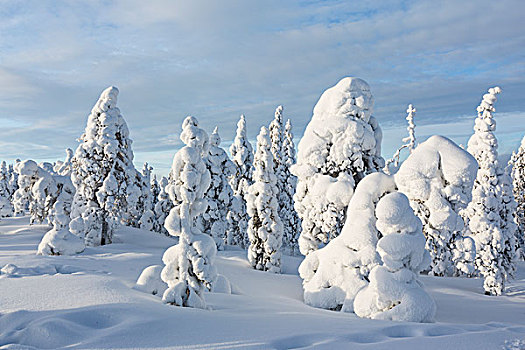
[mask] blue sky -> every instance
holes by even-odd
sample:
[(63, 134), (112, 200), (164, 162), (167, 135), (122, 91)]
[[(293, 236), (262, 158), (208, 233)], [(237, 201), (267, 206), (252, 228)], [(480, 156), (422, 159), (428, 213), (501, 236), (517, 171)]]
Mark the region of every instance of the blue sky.
[(503, 153), (511, 150), (525, 131), (525, 90), (525, 33), (522, 16), (525, 11), (525, 1), (275, 1), (271, 0), (207, 1), (200, 0), (184, 1), (10, 1), (0, 0), (0, 159), (29, 158), (40, 160), (63, 158), (65, 147), (75, 148), (89, 113), (100, 92), (111, 84), (120, 88), (119, 106), (130, 128), (137, 163), (147, 160), (162, 173), (166, 173), (174, 153), (181, 143), (178, 138), (183, 118), (191, 113), (210, 131), (218, 124), (224, 143), (233, 138), (236, 121), (241, 113), (246, 114), (249, 136), (254, 138), (261, 125), (268, 124), (277, 105), (283, 104), (285, 117), (291, 118), (296, 136), (301, 136), (320, 93), (345, 76), (359, 76), (369, 83), (375, 98), (375, 115), (385, 130), (384, 156), (391, 156), (404, 128), (406, 106), (411, 102), (418, 109), (417, 120), (418, 125), (455, 124), (455, 130), (427, 127), (422, 135), (433, 130), (453, 131), (456, 142), (464, 142), (470, 132), (477, 104), (488, 87), (499, 85), (504, 90), (496, 106), (511, 126), (512, 138), (498, 130)]

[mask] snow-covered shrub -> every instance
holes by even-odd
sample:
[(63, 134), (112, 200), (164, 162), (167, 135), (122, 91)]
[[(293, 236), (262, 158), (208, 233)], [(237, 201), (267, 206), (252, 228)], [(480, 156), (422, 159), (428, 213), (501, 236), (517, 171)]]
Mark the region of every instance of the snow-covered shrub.
[(375, 206), (384, 195), (396, 191), (394, 177), (377, 172), (369, 175), (360, 181), (348, 206), (345, 224), (340, 235), (335, 238), (324, 247), (307, 255), (299, 267), (300, 276), (303, 280), (304, 298), (305, 303), (315, 307), (350, 312), (354, 311), (354, 300), (359, 290), (368, 284), (368, 276), (373, 267), (381, 263), (379, 256), (376, 251), (376, 245), (380, 235), (376, 226)]
[(5, 217), (12, 216), (14, 211), (13, 206), (11, 202), (10, 181), (10, 176), (6, 162), (2, 161), (0, 168), (0, 217)]
[(164, 226), (166, 218), (173, 207), (173, 203), (170, 199), (166, 189), (168, 185), (168, 180), (166, 177), (162, 177), (161, 181), (159, 183), (159, 190), (158, 199), (154, 209), (155, 218), (153, 230), (156, 232), (162, 233), (166, 235), (170, 235)]
[(425, 247), (425, 238), (422, 232), (422, 225), (420, 220), (412, 211), (407, 197), (399, 191), (385, 195), (377, 204), (376, 211), (377, 222), (376, 226), (382, 236), (377, 243), (377, 250), (382, 260), (383, 264), (372, 269), (369, 276), (370, 283), (359, 291), (354, 301), (354, 309), (356, 314), (361, 317), (376, 319), (417, 322), (432, 322), (434, 318), (436, 307), (432, 298), (426, 293), (418, 279), (418, 273), (427, 268), (430, 262), (430, 256)]
[(294, 199), (297, 183), (297, 177), (290, 172), (290, 168), (296, 163), (296, 159), (295, 146), (293, 142), (292, 126), (290, 120), (288, 119), (285, 126), (283, 145), (283, 163), (284, 183), (282, 191), (280, 194), (281, 208), (281, 219), (283, 223), (283, 246), (287, 248), (292, 256), (299, 252), (298, 238), (299, 238), (301, 231), (301, 221), (294, 207)]
[(522, 138), (521, 144), (517, 152), (513, 153), (511, 160), (512, 166), (512, 173), (511, 171), (512, 178), (513, 192), (517, 206), (515, 216), (517, 225), (516, 236), (516, 243), (519, 248), (518, 252), (522, 259), (525, 258), (525, 137)]
[(83, 251), (85, 246), (83, 237), (78, 237), (70, 232), (69, 227), (71, 207), (75, 191), (74, 187), (69, 176), (59, 175), (52, 176), (53, 186), (49, 186), (57, 191), (51, 195), (49, 203), (52, 206), (49, 212), (49, 221), (54, 227), (46, 233), (39, 244), (37, 254), (42, 255), (71, 255), (79, 253)]
[(472, 194), (472, 199), (465, 212), (465, 217), (469, 219), (468, 226), (476, 245), (476, 267), (484, 279), (485, 294), (498, 295), (503, 293), (506, 280), (510, 277), (514, 270), (515, 244), (514, 232), (510, 230), (510, 226), (505, 223), (502, 211), (505, 212), (503, 185), (505, 174), (497, 159), (498, 155), (497, 151), (498, 145), (494, 132), (496, 127), (492, 114), (495, 110), (494, 105), (497, 99), (496, 95), (501, 92), (499, 86), (491, 89), (483, 96), (481, 104), (477, 108), (478, 116), (475, 121), (474, 134), (469, 140), (467, 149), (477, 160), (479, 167)]
[(270, 149), (271, 145), (266, 127), (262, 127), (257, 139), (257, 148), (255, 153), (253, 179), (254, 183), (250, 186), (246, 195), (247, 209), (250, 219), (248, 225), (248, 236), (250, 241), (250, 245), (248, 249), (248, 259), (250, 263), (255, 269), (279, 273), (281, 269), (281, 254), (280, 249), (282, 244), (283, 228), (282, 224), (278, 211), (278, 192), (274, 170), (274, 163), (273, 156)]
[(306, 255), (315, 250), (322, 244), (326, 244), (340, 233), (345, 221), (345, 212), (356, 185), (367, 174), (378, 171), (385, 167), (380, 148), (382, 133), (376, 119), (372, 116), (373, 98), (367, 83), (361, 79), (347, 77), (323, 93), (315, 107), (313, 115), (298, 146), (297, 164), (292, 167), (292, 173), (298, 177), (298, 182), (295, 197), (295, 207), (302, 221), (302, 231), (299, 240), (299, 247), (302, 254)]
[(427, 240), (426, 247), (431, 256), (430, 275), (445, 276), (465, 274), (471, 276), (474, 272), (474, 264), (475, 250), (473, 241), (464, 235), (464, 221), (459, 213), (470, 203), (473, 183), (476, 176), (477, 162), (470, 154), (445, 137), (435, 135), (421, 143), (401, 165), (395, 176), (399, 191), (406, 194), (414, 211), (423, 223), (423, 232)]
[(203, 198), (207, 201), (208, 207), (204, 213), (196, 219), (201, 231), (210, 235), (214, 240), (218, 250), (224, 249), (224, 243), (231, 244), (234, 242), (234, 238), (226, 234), (233, 234), (233, 230), (228, 230), (228, 223), (227, 216), (230, 211), (233, 199), (233, 191), (227, 179), (235, 172), (235, 165), (229, 158), (226, 152), (220, 146), (221, 141), (217, 126), (210, 137), (210, 145), (208, 153), (204, 159), (207, 168), (211, 176), (210, 185)]
[(208, 136), (204, 130), (199, 128), (197, 120), (192, 117), (187, 117), (183, 123), (183, 129), (180, 138), (187, 145), (179, 150), (174, 157), (170, 175), (170, 182), (167, 188), (168, 193), (174, 205), (166, 219), (165, 226), (171, 236), (179, 236), (179, 243), (167, 249), (163, 256), (164, 267), (161, 273), (162, 280), (169, 286), (163, 295), (163, 302), (175, 305), (202, 308), (206, 307), (203, 295), (204, 288), (210, 290), (216, 278), (216, 273), (214, 262), (216, 251), (216, 245), (211, 237), (199, 231), (195, 224), (195, 218), (202, 214), (206, 209), (207, 205), (204, 195), (210, 184), (210, 174), (202, 158), (208, 154), (209, 142)]
[(134, 167), (133, 162), (132, 141), (129, 137), (128, 127), (117, 106), (118, 88), (110, 87), (103, 91), (88, 117), (87, 125), (84, 133), (80, 138), (81, 143), (78, 147), (72, 160), (72, 169), (71, 178), (76, 191), (72, 206), (70, 229), (73, 233), (85, 239), (87, 245), (102, 245), (111, 243), (114, 229), (122, 220), (127, 223), (138, 221), (136, 216), (140, 194), (140, 184), (141, 176)]
[(229, 229), (228, 235), (230, 244), (240, 245), (244, 249), (248, 243), (247, 230), (249, 218), (247, 213), (245, 197), (248, 188), (252, 183), (253, 161), (254, 157), (252, 147), (246, 135), (246, 124), (244, 115), (241, 116), (237, 126), (236, 136), (230, 148), (230, 153), (233, 161), (236, 166), (235, 173), (231, 175), (229, 181), (234, 193), (234, 197), (232, 201), (231, 211), (228, 215)]
[(415, 126), (414, 120), (416, 109), (410, 104), (407, 110), (407, 115), (406, 119), (408, 123), (407, 130), (409, 135), (402, 139), (403, 145), (399, 148), (397, 150), (391, 159), (387, 160), (384, 169), (385, 173), (392, 174), (396, 172), (399, 167), (401, 150), (408, 149), (411, 154), (416, 147)]

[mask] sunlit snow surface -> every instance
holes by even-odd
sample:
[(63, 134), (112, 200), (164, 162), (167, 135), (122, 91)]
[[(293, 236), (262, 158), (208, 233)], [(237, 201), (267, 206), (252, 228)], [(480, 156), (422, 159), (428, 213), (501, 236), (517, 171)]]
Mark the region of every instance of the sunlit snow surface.
[(161, 263), (162, 252), (175, 241), (161, 235), (129, 228), (121, 229), (117, 234), (117, 243), (104, 247), (88, 248), (78, 256), (35, 256), (36, 248), (48, 227), (38, 225), (28, 226), (28, 218), (5, 218), (0, 221), (0, 268), (12, 263), (0, 273), (0, 349), (57, 348), (61, 347), (88, 348), (274, 349), (306, 348), (315, 349), (519, 349), (525, 348), (525, 263), (520, 263), (516, 278), (508, 286), (506, 296), (498, 297), (483, 296), (482, 280), (420, 276), (437, 305), (436, 323), (426, 324), (379, 321), (361, 319), (353, 314), (312, 308), (302, 302), (303, 289), (296, 270), (302, 258), (283, 257), (283, 275), (251, 270), (244, 251), (230, 250), (218, 253), (217, 268), (234, 284), (232, 295), (210, 293), (204, 294), (210, 310), (183, 308), (162, 304), (159, 297), (143, 293), (132, 288), (144, 267)]

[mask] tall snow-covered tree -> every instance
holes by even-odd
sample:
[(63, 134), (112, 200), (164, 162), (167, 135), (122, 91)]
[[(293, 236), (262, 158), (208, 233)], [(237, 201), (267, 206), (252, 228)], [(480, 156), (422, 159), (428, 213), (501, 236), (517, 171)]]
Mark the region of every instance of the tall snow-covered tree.
[(518, 247), (518, 252), (523, 260), (525, 257), (525, 137), (522, 138), (521, 144), (517, 152), (513, 153), (511, 160), (512, 166), (512, 172), (511, 172), (513, 188), (513, 192), (516, 203), (516, 221), (517, 225), (516, 236), (516, 243)]
[(173, 207), (173, 203), (170, 199), (166, 189), (168, 185), (168, 180), (166, 177), (162, 177), (161, 181), (159, 183), (159, 190), (158, 199), (154, 209), (155, 219), (153, 230), (157, 232), (169, 235), (169, 234), (164, 225), (166, 218)]
[(46, 206), (46, 202), (53, 191), (51, 184), (51, 174), (39, 166), (32, 160), (27, 160), (17, 164), (15, 171), (18, 173), (18, 188), (13, 197), (13, 202), (16, 215), (23, 215), (26, 209), (30, 211), (30, 223), (42, 223), (47, 219), (49, 206)]
[(397, 150), (391, 159), (387, 160), (384, 170), (386, 173), (391, 174), (395, 173), (399, 167), (401, 151), (404, 149), (408, 149), (411, 154), (416, 147), (415, 126), (414, 120), (415, 116), (416, 110), (410, 103), (407, 110), (407, 115), (406, 119), (408, 123), (407, 130), (409, 135), (402, 139), (403, 145), (399, 148)]
[(515, 237), (506, 228), (501, 213), (505, 206), (503, 202), (503, 180), (504, 172), (498, 161), (498, 144), (494, 132), (497, 127), (492, 114), (495, 110), (494, 105), (497, 99), (496, 95), (502, 91), (499, 87), (489, 89), (488, 93), (483, 96), (481, 104), (477, 108), (478, 116), (475, 121), (474, 134), (469, 140), (467, 149), (477, 160), (479, 167), (472, 194), (472, 199), (465, 212), (465, 217), (469, 219), (468, 226), (476, 245), (476, 267), (484, 279), (484, 285), (485, 293), (489, 295), (499, 295), (503, 293), (505, 284), (514, 271)]
[(477, 163), (473, 156), (447, 138), (435, 135), (419, 145), (414, 151), (401, 165), (395, 176), (399, 191), (405, 194), (410, 200), (411, 206), (423, 224), (423, 232), (426, 238), (426, 249), (430, 252), (431, 260), (429, 274), (437, 276), (465, 275), (472, 276), (474, 272), (475, 245), (471, 238), (465, 235), (465, 226), (461, 214), (472, 198), (472, 187), (476, 177)]
[(6, 162), (2, 161), (0, 168), (0, 217), (5, 217), (12, 216), (14, 210), (13, 206), (11, 202), (10, 183), (10, 176), (8, 168)]
[(306, 255), (328, 242), (339, 234), (345, 222), (346, 209), (351, 198), (356, 185), (367, 174), (381, 170), (384, 166), (384, 160), (381, 156), (381, 148), (382, 132), (376, 120), (372, 115), (373, 99), (368, 83), (358, 78), (346, 77), (323, 93), (315, 107), (313, 115), (298, 146), (297, 163), (292, 169), (292, 173), (298, 177), (298, 182), (295, 197), (295, 207), (302, 221), (302, 230), (299, 240), (299, 247), (302, 254)]
[(143, 168), (141, 173), (142, 177), (141, 190), (141, 198), (140, 202), (142, 215), (140, 217), (138, 224), (140, 228), (148, 231), (153, 230), (155, 223), (155, 217), (153, 205), (153, 195), (151, 189), (151, 173), (153, 169), (148, 163), (144, 163)]
[(76, 191), (72, 205), (70, 228), (71, 232), (81, 237), (85, 237), (86, 245), (104, 245), (112, 242), (114, 229), (120, 224), (121, 220), (125, 222), (133, 222), (136, 218), (136, 212), (128, 212), (138, 208), (138, 201), (141, 194), (140, 189), (141, 177), (133, 165), (132, 141), (129, 137), (128, 127), (117, 106), (118, 89), (112, 86), (103, 91), (88, 117), (87, 125), (84, 133), (80, 138), (80, 143), (72, 160), (72, 171), (71, 178)]
[(206, 192), (204, 197), (208, 204), (208, 208), (198, 219), (199, 229), (203, 232), (209, 234), (214, 240), (218, 250), (224, 250), (224, 243), (231, 244), (234, 242), (234, 237), (227, 236), (227, 232), (231, 234), (233, 230), (228, 228), (228, 223), (227, 216), (231, 209), (233, 198), (233, 191), (227, 179), (235, 172), (235, 165), (229, 158), (226, 152), (220, 146), (221, 141), (217, 126), (210, 137), (210, 145), (208, 153), (204, 159), (207, 168), (211, 176), (210, 186)]
[(24, 215), (26, 210), (28, 210), (32, 201), (32, 194), (31, 189), (34, 183), (37, 181), (38, 177), (36, 176), (38, 167), (37, 163), (32, 160), (28, 160), (21, 162), (17, 162), (14, 167), (14, 170), (17, 175), (17, 189), (13, 195), (13, 203), (16, 216)]
[(158, 197), (160, 193), (160, 189), (156, 174), (153, 174), (153, 177), (151, 178), (150, 185), (151, 192), (152, 198), (152, 208), (154, 209), (155, 206), (158, 201)]
[(248, 249), (248, 259), (250, 263), (255, 269), (279, 273), (281, 270), (281, 254), (280, 249), (282, 244), (283, 228), (281, 220), (279, 216), (277, 199), (278, 195), (277, 180), (274, 171), (274, 162), (271, 150), (271, 144), (266, 127), (262, 127), (257, 139), (257, 148), (254, 161), (254, 170), (253, 177), (254, 183), (250, 186), (246, 195), (247, 209), (250, 219), (248, 225), (248, 236), (250, 241), (250, 245)]
[(207, 202), (204, 195), (210, 184), (210, 174), (203, 160), (208, 153), (209, 143), (208, 136), (204, 130), (198, 127), (197, 119), (188, 116), (183, 123), (183, 130), (180, 137), (186, 146), (179, 150), (174, 157), (170, 175), (170, 182), (168, 186), (168, 193), (174, 205), (164, 224), (170, 235), (179, 236), (179, 243), (167, 249), (163, 256), (164, 267), (161, 273), (161, 278), (168, 286), (163, 295), (163, 302), (175, 305), (202, 308), (206, 307), (203, 293), (205, 289), (211, 289), (217, 276), (214, 264), (216, 252), (216, 245), (211, 237), (201, 232), (195, 224), (195, 219), (206, 210)]
[(13, 166), (13, 164), (9, 164), (8, 169), (9, 178), (8, 187), (11, 201), (13, 202), (13, 198), (14, 194), (18, 188), (18, 174), (15, 170), (16, 165), (20, 163), (21, 162), (18, 158)]
[(383, 264), (372, 269), (369, 276), (370, 283), (358, 292), (354, 301), (354, 309), (357, 316), (375, 319), (415, 322), (433, 322), (436, 306), (432, 298), (426, 293), (418, 279), (419, 273), (428, 267), (430, 260), (429, 252), (425, 250), (425, 238), (422, 233), (422, 226), (421, 222), (411, 209), (408, 198), (400, 192), (396, 192), (385, 195), (376, 205), (376, 226), (381, 235), (376, 249), (381, 258)]
[(233, 161), (236, 166), (235, 173), (231, 175), (229, 181), (234, 193), (234, 197), (232, 201), (232, 207), (230, 213), (228, 214), (229, 228), (228, 236), (231, 244), (239, 245), (244, 249), (248, 243), (247, 230), (249, 217), (247, 213), (245, 196), (248, 188), (252, 183), (253, 161), (254, 157), (253, 153), (253, 149), (247, 137), (246, 130), (246, 123), (244, 115), (241, 116), (237, 126), (236, 136), (230, 148), (230, 153)]
[(301, 221), (294, 207), (294, 199), (297, 183), (297, 177), (290, 172), (291, 167), (296, 163), (296, 157), (295, 146), (293, 140), (292, 128), (291, 121), (288, 119), (286, 123), (283, 142), (283, 159), (284, 185), (280, 196), (281, 206), (281, 217), (283, 224), (283, 244), (289, 251), (293, 255), (299, 252), (298, 238), (299, 238), (301, 231)]

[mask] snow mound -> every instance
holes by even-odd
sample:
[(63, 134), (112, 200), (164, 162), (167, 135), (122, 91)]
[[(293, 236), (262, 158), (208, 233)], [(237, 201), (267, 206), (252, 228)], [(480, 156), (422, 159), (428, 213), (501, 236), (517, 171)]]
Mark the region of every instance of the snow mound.
[(39, 245), (37, 253), (39, 255), (74, 255), (83, 252), (85, 248), (84, 240), (81, 238), (71, 233), (67, 227), (60, 229), (54, 228), (46, 233)]
[(162, 295), (168, 286), (161, 278), (161, 273), (164, 266), (158, 265), (153, 265), (144, 269), (140, 275), (134, 287), (134, 288), (143, 292), (148, 293), (155, 295)]

